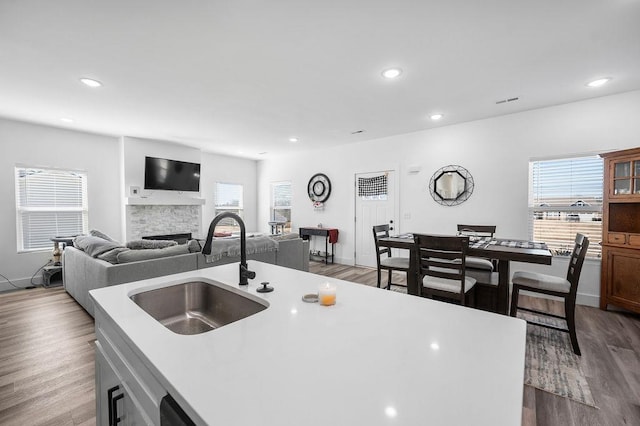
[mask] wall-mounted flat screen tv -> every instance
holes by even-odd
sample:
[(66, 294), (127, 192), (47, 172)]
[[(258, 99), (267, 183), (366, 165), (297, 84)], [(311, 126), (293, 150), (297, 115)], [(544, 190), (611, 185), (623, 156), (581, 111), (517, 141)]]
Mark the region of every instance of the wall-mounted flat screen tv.
[(152, 157), (145, 157), (145, 177), (144, 188), (148, 190), (164, 190), (187, 191), (199, 192), (200, 172), (200, 164)]

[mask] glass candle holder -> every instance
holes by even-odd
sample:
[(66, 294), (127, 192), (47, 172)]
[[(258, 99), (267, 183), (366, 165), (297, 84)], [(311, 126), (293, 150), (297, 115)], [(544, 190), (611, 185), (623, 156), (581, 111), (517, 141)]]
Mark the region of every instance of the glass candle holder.
[(320, 305), (329, 306), (336, 304), (336, 285), (326, 282), (319, 286), (318, 293), (318, 297)]

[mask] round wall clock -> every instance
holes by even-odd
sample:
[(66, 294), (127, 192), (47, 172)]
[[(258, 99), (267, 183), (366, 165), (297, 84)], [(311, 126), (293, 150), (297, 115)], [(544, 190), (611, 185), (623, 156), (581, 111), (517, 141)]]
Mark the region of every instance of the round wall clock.
[(319, 202), (323, 203), (329, 198), (331, 191), (331, 184), (329, 179), (326, 175), (321, 173), (317, 173), (310, 178), (308, 185), (308, 194), (310, 199), (315, 202)]

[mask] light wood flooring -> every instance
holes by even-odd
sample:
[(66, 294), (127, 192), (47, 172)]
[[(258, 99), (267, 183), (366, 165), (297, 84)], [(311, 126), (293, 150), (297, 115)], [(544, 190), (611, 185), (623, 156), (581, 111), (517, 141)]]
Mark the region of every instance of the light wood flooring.
[(94, 320), (60, 287), (48, 289), (42, 288), (23, 290), (0, 294), (0, 425), (95, 425), (94, 367)]
[[(92, 319), (61, 287), (48, 289), (41, 288), (0, 294), (0, 425), (95, 425), (94, 376), (94, 332)], [(640, 425), (640, 316), (621, 312), (604, 312), (594, 308), (579, 306), (577, 310), (578, 336), (582, 351), (582, 366), (599, 409), (594, 408), (529, 387), (524, 386), (523, 424), (527, 426), (540, 425)], [(325, 265), (319, 262), (311, 262), (311, 272), (368, 285), (376, 285), (376, 269), (359, 268), (342, 265)], [(561, 309), (556, 302), (542, 301), (537, 307), (549, 306), (556, 310)], [(402, 274), (398, 274), (394, 281), (403, 282)]]

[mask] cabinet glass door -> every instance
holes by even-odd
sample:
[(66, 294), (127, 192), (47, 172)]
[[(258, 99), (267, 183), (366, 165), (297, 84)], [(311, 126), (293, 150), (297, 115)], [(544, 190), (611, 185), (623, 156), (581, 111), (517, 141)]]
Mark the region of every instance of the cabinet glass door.
[[(632, 188), (632, 182), (631, 173), (632, 161), (626, 161), (622, 162), (615, 163), (614, 168), (613, 191), (614, 195), (626, 195), (631, 194)], [(636, 164), (634, 166), (639, 168), (640, 164)]]
[(634, 167), (633, 174), (634, 178), (633, 193), (636, 194), (640, 194), (640, 161), (636, 160), (635, 162), (634, 160)]
[[(631, 162), (627, 161), (628, 162), (623, 162), (615, 163), (614, 179), (615, 178), (625, 178), (630, 176), (631, 174)], [(638, 167), (637, 164), (636, 167)]]

